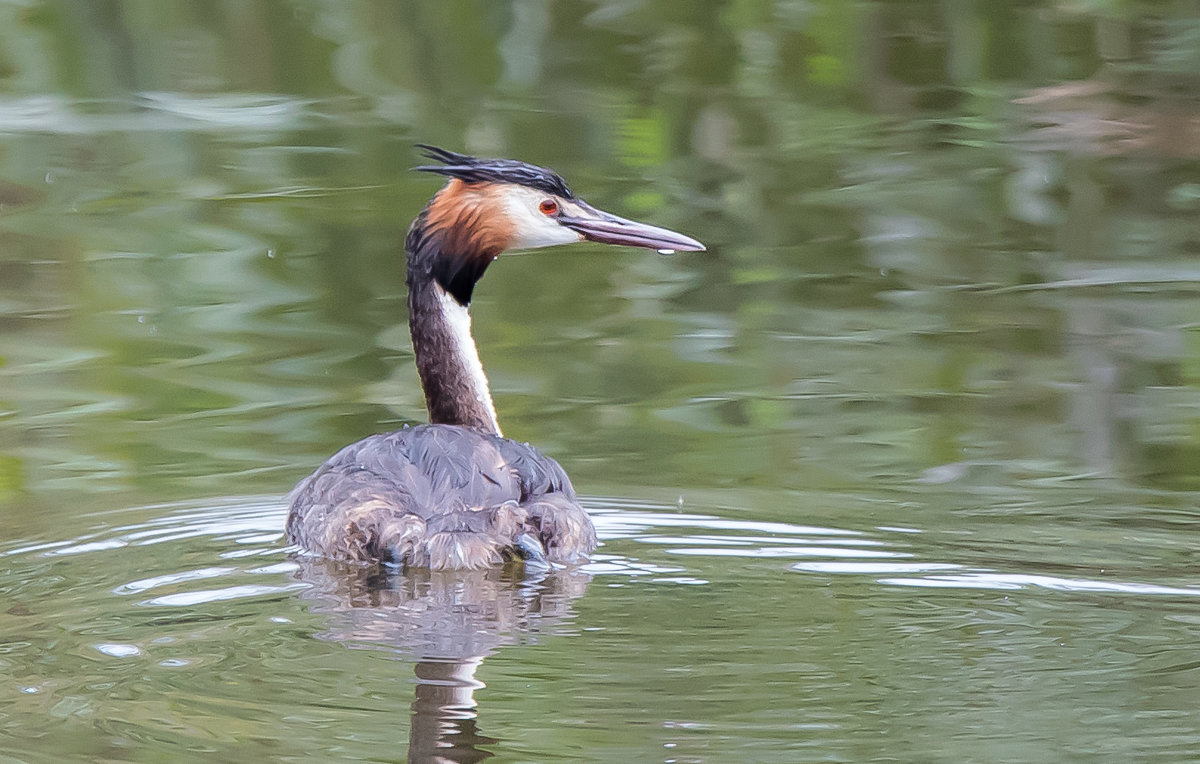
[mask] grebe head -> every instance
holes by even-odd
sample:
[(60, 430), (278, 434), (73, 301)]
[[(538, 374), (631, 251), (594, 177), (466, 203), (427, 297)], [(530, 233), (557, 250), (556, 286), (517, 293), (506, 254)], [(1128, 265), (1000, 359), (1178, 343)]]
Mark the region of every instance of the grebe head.
[(446, 238), (442, 243), (443, 250), (493, 259), (505, 250), (537, 248), (586, 241), (654, 249), (664, 253), (679, 251), (702, 251), (706, 247), (694, 239), (670, 230), (622, 218), (595, 208), (573, 194), (562, 178), (550, 169), (508, 159), (482, 159), (421, 144), (425, 156), (442, 164), (419, 166), (417, 170), (448, 176), (452, 180), (432, 199), (426, 214), (426, 225), (443, 233)]

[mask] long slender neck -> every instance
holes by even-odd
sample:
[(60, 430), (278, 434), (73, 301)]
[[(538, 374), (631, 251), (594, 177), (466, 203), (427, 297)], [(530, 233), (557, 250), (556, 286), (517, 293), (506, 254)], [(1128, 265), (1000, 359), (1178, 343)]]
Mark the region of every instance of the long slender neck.
[[(501, 434), (488, 384), (470, 329), (470, 317), (467, 307), (441, 283), (445, 267), (444, 254), (439, 251), (442, 237), (428, 235), (423, 214), (414, 222), (407, 239), (409, 321), (416, 362), (431, 422), (472, 427), (487, 432)], [(469, 300), (470, 292), (467, 288), (464, 299)]]

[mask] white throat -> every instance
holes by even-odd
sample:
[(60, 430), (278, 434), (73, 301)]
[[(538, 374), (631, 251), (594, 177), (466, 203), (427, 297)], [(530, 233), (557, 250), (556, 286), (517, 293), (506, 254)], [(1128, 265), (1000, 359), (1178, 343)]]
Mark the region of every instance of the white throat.
[(471, 318), (467, 308), (459, 303), (438, 284), (434, 284), (433, 288), (437, 295), (439, 306), (446, 320), (454, 346), (453, 350), (463, 362), (470, 377), (472, 394), (488, 413), (497, 434), (502, 434), (498, 422), (487, 379), (484, 372), (477, 348), (471, 333)]

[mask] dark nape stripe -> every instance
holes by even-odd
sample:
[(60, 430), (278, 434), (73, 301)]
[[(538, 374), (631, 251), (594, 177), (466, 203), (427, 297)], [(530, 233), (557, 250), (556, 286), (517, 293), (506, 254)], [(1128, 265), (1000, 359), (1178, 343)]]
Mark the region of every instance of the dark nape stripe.
[(416, 282), (432, 278), (460, 304), (465, 307), (469, 305), (475, 284), (483, 275), (497, 253), (478, 252), (470, 253), (447, 251), (443, 249), (447, 242), (446, 233), (429, 228), (427, 221), (428, 206), (414, 221), (409, 230), (406, 238), (408, 285), (411, 291)]
[(483, 275), (493, 258), (487, 257), (476, 257), (461, 255), (449, 255), (443, 252), (433, 260), (431, 272), (435, 279), (462, 306), (469, 306), (474, 286)]

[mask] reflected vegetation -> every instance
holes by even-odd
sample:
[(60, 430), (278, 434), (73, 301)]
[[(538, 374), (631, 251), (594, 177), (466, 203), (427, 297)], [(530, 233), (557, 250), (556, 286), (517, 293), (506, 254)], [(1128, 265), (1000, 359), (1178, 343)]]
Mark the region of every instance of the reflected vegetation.
[[(700, 1), (333, 2), (0, 2), (0, 512), (5, 524), (0, 591), (0, 748), (22, 761), (395, 758), (409, 733), (506, 760), (1181, 761), (1198, 749), (1194, 554), (1200, 470), (1200, 19), (1193, 2)], [(425, 417), (404, 321), (402, 234), (436, 183), (410, 172), (418, 141), (552, 165), (600, 207), (696, 235), (710, 252), (669, 257), (588, 249), (503, 258), (476, 290), (475, 329), (506, 433), (558, 458), (594, 511), (604, 544), (585, 579), (357, 582), (290, 562), (278, 542), (282, 508), (236, 497), (280, 494), (342, 444)], [(478, 641), (429, 658), (455, 629)], [(567, 622), (572, 639), (539, 639)], [(163, 503), (204, 499), (195, 512)]]
[[(365, 433), (423, 419), (404, 326), (398, 241), (430, 185), (411, 175), (412, 141), (424, 138), (553, 164), (604, 203), (697, 233), (714, 251), (665, 261), (616, 253), (509, 258), (481, 288), (477, 328), (507, 426), (520, 436), (585, 455), (588, 482), (662, 474), (791, 488), (866, 475), (905, 476), (948, 463), (990, 461), (1021, 474), (1095, 474), (1190, 490), (1200, 457), (1194, 427), (1197, 221), (1194, 20), (1157, 14), (1113, 17), (1051, 6), (897, 3), (703, 5), (682, 17), (667, 4), (523, 3), (434, 12), (419, 5), (255, 4), (207, 15), (182, 2), (144, 11), (128, 4), (6, 7), (10, 68), (0, 119), (0, 288), (4, 309), (4, 494), (98, 488), (183, 498), (230, 483), (250, 492), (288, 483), (323, 455)], [(734, 436), (775, 454), (769, 463), (726, 458), (716, 443)], [(54, 42), (77, 46), (81, 56), (63, 60)], [(136, 32), (171, 27), (165, 39)]]

